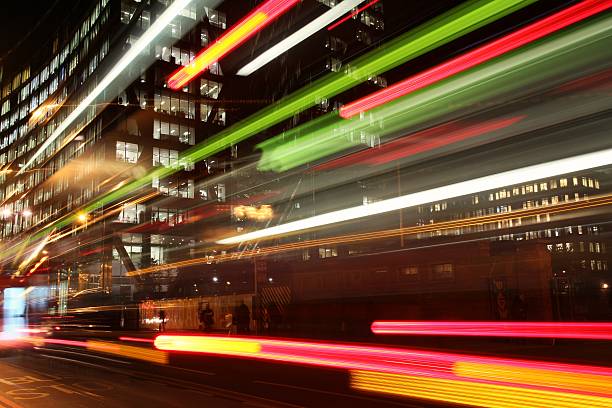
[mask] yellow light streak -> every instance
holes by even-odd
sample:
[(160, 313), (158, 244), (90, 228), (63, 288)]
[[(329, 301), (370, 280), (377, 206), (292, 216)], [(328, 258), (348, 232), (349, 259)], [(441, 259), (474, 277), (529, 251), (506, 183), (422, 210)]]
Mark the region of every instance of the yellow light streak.
[(128, 358), (141, 360), (159, 364), (168, 364), (168, 353), (163, 351), (146, 348), (106, 342), (87, 340), (87, 348), (93, 351), (120, 356)]
[(360, 391), (373, 392), (459, 404), (491, 408), (540, 408), (544, 407), (567, 408), (602, 407), (612, 407), (612, 399), (604, 397), (557, 391), (539, 390), (535, 389), (447, 379), (413, 376), (357, 370), (351, 370), (351, 387)]
[(612, 380), (607, 376), (592, 374), (565, 372), (558, 372), (549, 370), (506, 365), (487, 364), (459, 361), (453, 365), (453, 371), (457, 376), (475, 379), (510, 382), (527, 385), (562, 388), (570, 388), (573, 390), (596, 393), (608, 394), (612, 394)]
[(189, 65), (170, 79), (172, 83), (177, 85), (177, 88), (185, 85), (191, 78), (207, 68), (213, 63), (219, 60), (230, 49), (246, 35), (255, 30), (255, 28), (264, 22), (268, 17), (265, 13), (259, 12), (248, 19), (239, 27), (212, 45)]
[(159, 335), (155, 341), (155, 346), (160, 349), (164, 349), (176, 351), (197, 351), (216, 354), (231, 354), (235, 355), (256, 354), (261, 352), (261, 344), (256, 341), (251, 341), (239, 340), (228, 338), (216, 338), (197, 336), (171, 336)]
[[(287, 251), (334, 244), (359, 242), (364, 241), (396, 237), (402, 235), (410, 235), (435, 231), (453, 229), (535, 216), (545, 214), (556, 214), (596, 207), (612, 205), (612, 194), (601, 196), (579, 201), (529, 209), (523, 209), (501, 214), (488, 215), (459, 220), (447, 221), (418, 226), (356, 234), (298, 242), (251, 250), (246, 250), (239, 253), (229, 253), (213, 257), (209, 256), (175, 262), (132, 271), (127, 273), (128, 276), (134, 276), (157, 272), (172, 268), (178, 268), (214, 262), (221, 262), (252, 257), (260, 257)], [(521, 226), (507, 227), (516, 228)]]

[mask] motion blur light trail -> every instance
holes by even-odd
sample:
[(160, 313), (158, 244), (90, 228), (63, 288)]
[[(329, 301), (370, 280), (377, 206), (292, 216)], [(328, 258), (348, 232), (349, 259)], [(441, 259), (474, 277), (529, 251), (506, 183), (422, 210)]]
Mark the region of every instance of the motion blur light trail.
[(65, 346), (83, 348), (96, 352), (102, 353), (159, 364), (168, 364), (168, 355), (166, 352), (149, 348), (133, 346), (117, 343), (94, 340), (73, 340), (53, 338), (48, 338), (32, 336), (27, 333), (19, 338), (20, 341), (26, 342), (38, 347), (49, 345)]
[[(250, 137), (318, 103), (324, 98), (328, 98), (363, 82), (373, 75), (384, 72), (503, 17), (536, 1), (534, 0), (475, 0), (455, 8), (433, 20), (405, 33), (376, 49), (358, 58), (349, 64), (344, 72), (333, 72), (238, 123), (184, 152), (179, 159), (195, 163)], [(99, 198), (82, 209), (89, 213), (107, 204), (133, 193), (136, 189), (149, 185), (154, 178), (162, 179), (177, 172), (174, 168), (160, 167), (122, 187)], [(73, 222), (73, 217), (68, 217), (53, 224), (53, 227), (63, 227)], [(42, 231), (34, 238), (39, 238), (47, 231)]]
[(352, 12), (348, 15), (328, 27), (327, 30), (330, 31), (347, 21), (351, 18), (355, 17), (358, 14), (374, 5), (380, 1), (378, 0), (372, 0), (365, 5)]
[(212, 45), (200, 52), (190, 64), (176, 71), (168, 80), (169, 87), (175, 90), (181, 89), (209, 67), (212, 63), (216, 62), (253, 36), (287, 11), (296, 5), (302, 0), (268, 0), (255, 9), (223, 35)]
[[(165, 270), (214, 262), (220, 262), (251, 257), (261, 257), (282, 252), (326, 245), (381, 239), (406, 235), (453, 229), (504, 221), (513, 220), (545, 214), (551, 215), (612, 205), (612, 194), (598, 197), (592, 197), (587, 200), (578, 201), (533, 208), (516, 210), (506, 213), (474, 217), (458, 220), (439, 222), (418, 226), (338, 236), (334, 237), (302, 241), (293, 243), (275, 245), (271, 247), (259, 247), (255, 249), (242, 251), (238, 254), (232, 253), (221, 254), (213, 257), (208, 256), (149, 267), (127, 272), (127, 276), (136, 276)], [(518, 225), (511, 228), (518, 228)]]
[(315, 216), (219, 240), (219, 244), (232, 244), (285, 234), (380, 214), (431, 202), (452, 198), (526, 182), (599, 167), (612, 164), (612, 149), (606, 149), (600, 151), (520, 168), (418, 192), (363, 205), (330, 212)]
[(281, 172), (357, 146), (363, 146), (362, 139), (353, 135), (366, 134), (375, 135), (380, 138), (399, 133), (406, 134), (408, 129), (430, 122), (466, 114), (461, 108), (476, 105), (499, 106), (508, 101), (532, 94), (544, 84), (554, 83), (564, 77), (571, 77), (586, 71), (599, 64), (609, 64), (611, 54), (608, 46), (612, 32), (612, 18), (608, 15), (563, 32), (555, 33), (536, 43), (530, 42), (525, 46), (505, 53), (498, 58), (486, 61), (468, 70), (462, 70), (456, 74), (433, 82), (415, 92), (397, 96), (371, 110), (367, 117), (354, 116), (346, 120), (340, 118), (333, 112), (262, 142), (258, 146), (263, 152), (258, 169)]
[(510, 337), (533, 338), (555, 338), (601, 340), (612, 340), (612, 323), (585, 323), (563, 322), (513, 322), (491, 321), (374, 321), (371, 326), (372, 333), (385, 335), (472, 336)]
[(548, 407), (571, 408), (598, 407), (612, 407), (612, 402), (611, 398), (565, 392), (549, 391), (525, 387), (517, 387), (485, 383), (432, 378), (357, 370), (351, 370), (351, 387), (359, 391), (381, 393), (448, 403), (493, 408), (535, 408)]
[(378, 149), (368, 149), (318, 165), (314, 170), (328, 170), (357, 164), (374, 166), (400, 159), (412, 155), (478, 136), (508, 127), (522, 120), (525, 116), (509, 117), (474, 124), (460, 121), (456, 121), (438, 126), (383, 144)]
[(123, 72), (143, 51), (167, 26), (179, 13), (182, 10), (192, 2), (192, 0), (175, 0), (151, 25), (133, 45), (129, 49), (98, 84), (59, 125), (37, 150), (21, 168), (17, 174), (21, 174), (36, 161), (36, 160), (53, 142), (63, 134), (68, 128), (89, 106), (93, 104), (98, 96), (120, 76)]
[[(154, 344), (158, 349), (168, 351), (191, 352), (278, 361), (350, 370), (353, 379), (352, 384), (356, 389), (387, 392), (402, 395), (453, 402), (461, 402), (447, 398), (455, 394), (453, 388), (470, 390), (470, 398), (463, 399), (463, 403), (475, 405), (485, 404), (491, 401), (491, 392), (505, 390), (504, 396), (499, 398), (507, 406), (542, 406), (543, 398), (548, 398), (568, 405), (553, 405), (570, 407), (587, 406), (612, 406), (612, 368), (485, 357), (472, 355), (432, 352), (422, 350), (339, 344), (255, 338), (179, 335), (158, 335)], [(437, 392), (445, 387), (445, 392)], [(367, 376), (358, 376), (367, 372)]]
[(462, 55), (360, 99), (342, 106), (339, 112), (340, 116), (347, 119), (360, 113), (381, 105), (455, 74), (468, 69), (532, 42), (575, 23), (606, 10), (612, 6), (612, 0), (586, 0), (503, 37)]
[(247, 76), (258, 70), (285, 52), (294, 47), (316, 33), (328, 24), (336, 19), (346, 12), (365, 0), (345, 0), (330, 9), (325, 13), (270, 48), (240, 69), (236, 74), (240, 76)]
[(140, 360), (158, 364), (168, 364), (168, 354), (162, 351), (141, 347), (99, 341), (87, 340), (87, 347), (89, 350), (96, 351), (132, 359)]

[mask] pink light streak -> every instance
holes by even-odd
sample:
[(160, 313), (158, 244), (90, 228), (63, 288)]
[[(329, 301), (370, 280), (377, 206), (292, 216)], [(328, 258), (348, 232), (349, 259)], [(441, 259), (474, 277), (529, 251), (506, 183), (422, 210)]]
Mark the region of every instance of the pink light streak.
[(508, 118), (497, 119), (478, 123), (470, 123), (463, 121), (456, 121), (443, 124), (385, 143), (377, 149), (366, 149), (359, 152), (324, 163), (315, 167), (315, 170), (320, 171), (330, 170), (335, 168), (353, 165), (367, 165), (374, 166), (379, 165), (413, 155), (431, 150), (498, 130), (503, 129), (523, 120), (526, 116), (517, 116)]
[[(589, 395), (612, 396), (607, 390), (593, 391), (598, 380), (612, 383), (612, 369), (605, 367), (486, 357), (474, 355), (433, 352), (422, 350), (334, 343), (311, 342), (252, 337), (235, 337), (183, 335), (162, 335), (157, 336), (154, 344), (157, 349), (167, 351), (189, 352), (274, 361), (347, 370), (361, 370), (397, 374), (505, 385), (521, 388), (555, 390)], [(471, 377), (456, 370), (460, 363), (478, 364), (493, 373), (496, 367), (506, 367), (519, 373), (523, 370), (539, 370), (545, 380), (550, 375), (551, 381), (535, 385), (519, 381), (507, 381), (504, 377), (492, 378)], [(583, 380), (576, 384), (569, 382), (560, 384), (555, 378), (565, 374), (575, 376)]]
[(437, 321), (375, 321), (371, 326), (372, 333), (383, 335), (410, 335), (433, 336), (478, 336), (501, 337), (540, 338), (577, 339), (594, 340), (612, 340), (612, 323), (585, 323), (563, 322), (512, 322), (490, 321), (453, 321), (449, 322)]
[(359, 8), (348, 15), (344, 17), (328, 27), (327, 30), (330, 31), (334, 29), (338, 26), (347, 21), (351, 18), (370, 7), (379, 2), (379, 0), (374, 0)]
[(466, 70), (539, 39), (554, 32), (606, 10), (612, 6), (612, 0), (587, 0), (559, 12), (501, 38), (488, 43), (451, 60), (415, 75), (382, 90), (350, 103), (341, 107), (339, 113), (341, 117), (348, 119), (363, 112), (382, 105), (458, 73)]

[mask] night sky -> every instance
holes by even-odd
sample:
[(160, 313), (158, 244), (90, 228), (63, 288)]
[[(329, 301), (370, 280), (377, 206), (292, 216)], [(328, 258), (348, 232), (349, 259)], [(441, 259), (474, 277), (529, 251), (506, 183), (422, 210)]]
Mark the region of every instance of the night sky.
[(71, 14), (78, 10), (78, 6), (92, 1), (90, 0), (0, 0), (0, 60), (0, 64), (8, 65), (16, 59), (27, 58), (24, 53), (34, 51), (49, 40), (49, 33), (55, 31), (54, 28), (61, 24)]

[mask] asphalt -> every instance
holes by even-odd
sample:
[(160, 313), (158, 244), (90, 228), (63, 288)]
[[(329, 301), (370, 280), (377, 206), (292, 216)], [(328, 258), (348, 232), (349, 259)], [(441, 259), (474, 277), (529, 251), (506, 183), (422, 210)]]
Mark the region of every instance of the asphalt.
[(93, 353), (84, 349), (65, 347), (42, 347), (37, 349), (16, 352), (0, 359), (0, 407), (149, 407), (384, 407), (422, 407), (433, 406), (421, 401), (396, 400), (375, 395), (360, 394), (350, 389), (348, 373), (344, 371), (238, 359), (196, 356), (187, 354), (173, 354), (169, 365), (160, 365)]
[[(418, 407), (439, 406), (423, 400), (393, 399), (381, 394), (363, 394), (350, 388), (347, 370), (198, 354), (170, 353), (167, 364), (158, 364), (134, 359), (128, 356), (107, 353), (68, 344), (41, 344), (12, 352), (0, 358), (0, 407), (180, 407), (225, 407), (246, 406), (269, 407)], [(549, 340), (527, 341), (485, 341), (448, 339), (409, 345), (425, 348), (476, 354), (611, 366), (612, 362), (612, 349), (609, 342), (553, 342)], [(118, 341), (119, 337), (138, 337), (151, 340), (156, 332), (62, 331), (52, 337), (79, 341), (90, 340), (116, 344), (124, 344), (144, 350), (152, 350), (152, 343), (129, 341)]]

